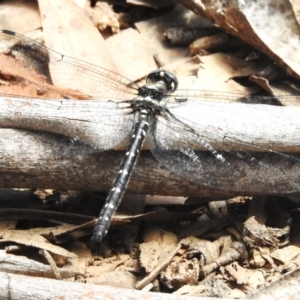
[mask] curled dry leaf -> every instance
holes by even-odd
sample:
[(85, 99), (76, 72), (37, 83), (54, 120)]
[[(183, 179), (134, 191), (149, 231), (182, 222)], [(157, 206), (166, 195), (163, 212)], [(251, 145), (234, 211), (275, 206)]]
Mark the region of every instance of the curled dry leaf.
[(200, 267), (197, 259), (188, 260), (184, 259), (177, 262), (173, 262), (161, 273), (160, 278), (160, 282), (168, 288), (178, 290), (176, 289), (180, 288), (185, 285), (197, 285), (200, 272)]
[(291, 245), (282, 249), (278, 249), (271, 253), (271, 257), (277, 260), (282, 263), (286, 263), (293, 260), (294, 259), (300, 254), (300, 248), (296, 246), (292, 245)]
[(106, 30), (104, 29), (111, 28), (112, 33), (118, 33), (120, 29), (120, 25), (115, 13), (114, 12), (112, 8), (108, 3), (102, 2), (97, 2), (94, 8), (95, 9), (90, 9), (91, 17), (92, 20), (95, 26), (101, 31)]
[(289, 73), (300, 78), (300, 62), (298, 56), (300, 49), (300, 42), (299, 38), (300, 32), (300, 27), (295, 15), (294, 7), (291, 2), (283, 0), (271, 1), (260, 0), (256, 1), (226, 1), (222, 0), (212, 1), (205, 1), (181, 0), (182, 3), (190, 8), (195, 12), (205, 17), (229, 33), (242, 39), (274, 60), (280, 66)]
[(222, 32), (218, 28), (214, 27), (193, 28), (181, 27), (175, 27), (173, 28), (169, 28), (164, 32), (164, 36), (167, 41), (172, 45), (175, 46), (175, 45), (180, 46), (186, 46), (197, 39), (198, 39)]
[(144, 243), (140, 244), (140, 249), (141, 253), (140, 256), (140, 260), (141, 266), (145, 268), (146, 272), (152, 271), (158, 264), (160, 260), (164, 259), (164, 252), (168, 253), (170, 248), (175, 246), (177, 243), (177, 236), (173, 233), (158, 229), (152, 229), (145, 234), (144, 239)]
[[(253, 94), (259, 90), (257, 87), (245, 86), (231, 79), (238, 77), (247, 76), (258, 73), (264, 69), (267, 65), (266, 63), (258, 62), (248, 62), (223, 53), (216, 53), (205, 56), (198, 56), (201, 66), (197, 73), (197, 77), (193, 76), (186, 76), (180, 80), (180, 87), (190, 89), (199, 89), (207, 91), (215, 91), (217, 86), (219, 91), (225, 92), (247, 94)], [(215, 101), (219, 101), (216, 97)]]
[[(51, 244), (47, 239), (42, 236), (42, 234), (45, 234), (45, 228), (34, 228), (36, 229), (26, 230), (26, 232), (23, 230), (13, 230), (7, 231), (2, 234), (0, 242), (2, 243), (7, 242), (13, 242), (24, 245), (38, 248), (47, 250), (52, 253), (70, 258), (76, 258), (76, 255), (66, 250), (61, 247)], [(51, 228), (47, 228), (46, 231), (51, 232)]]

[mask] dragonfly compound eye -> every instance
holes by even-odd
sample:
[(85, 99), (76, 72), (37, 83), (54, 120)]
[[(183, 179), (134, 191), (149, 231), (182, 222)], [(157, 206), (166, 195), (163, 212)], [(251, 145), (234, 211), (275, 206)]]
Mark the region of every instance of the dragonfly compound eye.
[(171, 93), (173, 92), (177, 89), (178, 85), (178, 81), (175, 75), (172, 73), (168, 71), (162, 70), (157, 70), (150, 72), (146, 79), (147, 84), (148, 83), (150, 82), (155, 83), (159, 81), (163, 81), (166, 85), (167, 92)]

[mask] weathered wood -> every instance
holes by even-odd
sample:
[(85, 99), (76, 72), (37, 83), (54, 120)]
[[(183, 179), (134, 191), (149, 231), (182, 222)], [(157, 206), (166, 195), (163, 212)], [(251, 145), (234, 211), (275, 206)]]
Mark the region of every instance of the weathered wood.
[[(233, 102), (227, 103), (199, 101), (182, 102), (179, 106), (173, 104), (172, 112), (179, 120), (197, 130), (202, 139), (219, 151), (226, 150), (263, 152), (267, 150), (282, 152), (300, 152), (300, 107), (285, 107), (266, 105), (252, 105)], [(116, 136), (120, 132), (115, 132), (116, 129), (122, 130), (131, 128), (130, 115), (120, 114), (116, 116), (112, 109), (116, 107), (114, 102), (85, 100), (50, 100), (4, 97), (1, 98), (0, 127), (7, 128), (29, 129), (56, 133), (75, 138), (86, 144), (96, 148), (103, 149), (103, 144), (108, 144), (112, 136)], [(182, 139), (175, 134), (166, 137), (175, 148)], [(207, 150), (198, 142), (196, 146), (194, 141), (190, 146), (195, 150)], [(126, 150), (127, 141), (118, 146), (116, 150)], [(158, 129), (164, 139), (164, 123)], [(174, 132), (180, 128), (172, 122)], [(149, 149), (146, 142), (144, 149)], [(126, 110), (130, 112), (131, 108)]]
[[(6, 250), (0, 250), (0, 273), (4, 272), (16, 274), (49, 278), (55, 278), (54, 273), (50, 266), (36, 261), (28, 258), (24, 256), (20, 256), (6, 253)], [(60, 268), (59, 271), (62, 278), (74, 278), (76, 272), (72, 268), (66, 269)]]
[[(193, 297), (176, 295), (172, 294), (153, 293), (149, 292), (138, 291), (130, 289), (124, 289), (108, 286), (103, 286), (66, 281), (20, 275), (5, 273), (0, 271), (0, 298), (3, 300), (29, 300), (33, 299), (37, 300), (48, 299), (61, 299), (68, 300), (79, 299), (83, 300), (98, 299), (137, 299), (160, 300), (181, 300), (196, 299)], [(207, 298), (205, 297), (201, 299), (212, 300), (216, 298)]]
[[(75, 189), (108, 191), (112, 183), (123, 155), (122, 151), (116, 151), (70, 156), (68, 149), (72, 149), (70, 142), (58, 135), (15, 129), (2, 128), (0, 132), (0, 187)], [(215, 104), (205, 105), (187, 102), (182, 105), (181, 110), (175, 110), (177, 117), (193, 126), (197, 124), (197, 129), (203, 139), (218, 147), (223, 146), (227, 149), (239, 149), (242, 143), (244, 150), (261, 151), (266, 148), (278, 151), (288, 150), (292, 152), (300, 151), (300, 128), (299, 107), (279, 107), (232, 104)], [(241, 194), (285, 194), (299, 191), (300, 168), (295, 153), (290, 161), (273, 153), (266, 154), (263, 160), (264, 169), (258, 164), (255, 168), (240, 166), (241, 161), (237, 160), (231, 162), (236, 169), (242, 169), (241, 178), (223, 191), (214, 190), (189, 181), (174, 174), (156, 161), (150, 153), (142, 151), (128, 188), (128, 192), (164, 195), (217, 197)], [(3, 100), (0, 116), (0, 126), (44, 130), (73, 136), (74, 132), (85, 142), (95, 146), (101, 138), (108, 139), (111, 134), (108, 119), (111, 110), (106, 110), (106, 116), (101, 115), (97, 112), (105, 112), (102, 107), (109, 104), (98, 101), (76, 101), (36, 100), (8, 98)], [(222, 174), (222, 166), (216, 166), (216, 158), (203, 154), (203, 158), (216, 174)], [(238, 189), (242, 182), (246, 186), (241, 193)], [(120, 123), (120, 128), (125, 125), (116, 116), (115, 121)], [(283, 174), (276, 174), (273, 169), (280, 170)], [(175, 143), (179, 140), (174, 134), (173, 138)], [(189, 116), (189, 121), (183, 118)]]
[[(21, 130), (5, 129), (0, 129), (0, 154), (1, 160), (0, 187), (36, 188), (71, 189), (106, 191), (110, 188), (124, 153), (120, 151), (111, 151), (92, 154), (71, 156), (59, 156), (49, 152), (49, 147), (62, 146), (63, 142), (56, 136)], [(290, 166), (286, 165), (285, 160), (276, 162), (277, 168), (287, 172), (288, 176), (273, 177), (272, 169), (247, 168), (243, 170), (243, 180), (262, 178), (249, 185), (248, 191), (242, 193), (238, 191), (234, 192), (214, 190), (189, 181), (172, 173), (158, 162), (149, 151), (142, 151), (128, 187), (128, 192), (148, 194), (185, 196), (218, 197), (222, 196), (226, 197), (241, 194), (258, 194), (275, 194), (272, 188), (273, 184), (282, 186), (282, 195), (291, 190), (295, 190), (293, 186), (300, 176), (300, 169), (298, 165)], [(215, 159), (207, 156), (207, 163), (214, 169)], [(268, 154), (269, 160), (272, 165), (272, 154)], [(233, 186), (227, 188), (233, 190), (235, 182)], [(222, 172), (221, 167), (216, 172)]]
[[(59, 157), (49, 152), (49, 147), (53, 147), (63, 145), (61, 140), (57, 137), (47, 134), (40, 135), (39, 133), (22, 130), (6, 129), (0, 129), (0, 187), (27, 188), (51, 188), (59, 190), (73, 189), (107, 191), (110, 189), (124, 152), (120, 151), (112, 151), (95, 154), (66, 157)], [(201, 195), (205, 197), (227, 195), (233, 195), (233, 193), (216, 191), (207, 187), (199, 188), (199, 185), (191, 183), (187, 180), (173, 174), (158, 163), (148, 151), (142, 151), (136, 166), (135, 170), (128, 188), (128, 192), (148, 194), (175, 195)], [(40, 139), (42, 135), (44, 139)]]

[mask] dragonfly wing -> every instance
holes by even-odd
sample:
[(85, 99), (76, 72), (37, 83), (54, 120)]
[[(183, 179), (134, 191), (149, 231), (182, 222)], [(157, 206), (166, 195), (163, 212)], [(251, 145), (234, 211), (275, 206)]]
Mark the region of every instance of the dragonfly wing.
[(118, 74), (111, 71), (75, 58), (70, 57), (63, 55), (40, 44), (20, 34), (5, 30), (0, 30), (0, 58), (1, 62), (0, 71), (10, 74), (27, 85), (33, 87), (41, 94), (49, 91), (53, 94), (57, 94), (59, 98), (64, 97), (83, 99), (88, 98), (119, 101), (132, 99), (137, 93), (138, 86), (128, 79)]
[[(157, 118), (151, 125), (148, 140), (151, 150), (158, 161), (177, 174), (197, 183), (219, 189), (234, 191), (250, 192), (258, 192), (266, 190), (271, 190), (278, 194), (283, 189), (293, 191), (299, 190), (299, 181), (294, 177), (295, 172), (284, 172), (281, 166), (285, 165), (286, 167), (300, 169), (300, 161), (297, 157), (271, 151), (267, 149), (260, 149), (260, 153), (254, 153), (242, 150), (240, 151), (233, 151), (230, 145), (224, 143), (224, 132), (217, 127), (210, 127), (211, 119), (205, 121), (206, 115), (194, 117), (192, 112), (187, 115), (181, 111), (184, 110), (184, 103), (178, 103), (177, 107), (170, 105), (169, 111), (164, 115), (157, 116)], [(188, 103), (194, 110), (201, 111), (201, 102)], [(241, 140), (236, 142), (245, 149), (250, 146)], [(218, 105), (213, 104), (210, 106), (218, 111)]]

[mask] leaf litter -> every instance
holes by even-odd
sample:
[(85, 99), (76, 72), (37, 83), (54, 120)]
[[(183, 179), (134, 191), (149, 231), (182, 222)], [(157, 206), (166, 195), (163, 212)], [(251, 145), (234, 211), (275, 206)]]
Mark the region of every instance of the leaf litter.
[[(216, 219), (204, 204), (198, 206), (205, 207), (197, 221), (192, 221), (192, 212), (178, 220), (179, 216), (166, 211), (158, 213), (147, 213), (134, 217), (116, 217), (111, 225), (122, 227), (121, 235), (109, 236), (102, 252), (113, 254), (113, 258), (96, 257), (86, 245), (94, 223), (92, 219), (79, 225), (56, 220), (54, 215), (47, 227), (38, 227), (33, 222), (29, 228), (16, 229), (22, 222), (2, 223), (0, 244), (8, 250), (1, 250), (2, 271), (16, 272), (17, 268), (8, 269), (7, 264), (24, 267), (19, 272), (35, 276), (84, 278), (84, 282), (118, 285), (118, 279), (124, 276), (127, 288), (140, 287), (145, 288), (158, 277), (162, 290), (187, 295), (207, 296), (240, 297), (252, 292), (251, 299), (260, 299), (254, 292), (269, 282), (275, 282), (259, 293), (271, 293), (273, 299), (278, 299), (275, 294), (278, 287), (286, 288), (291, 276), (298, 276), (297, 269), (300, 265), (297, 227), (295, 205), (281, 199), (272, 199), (276, 204), (271, 211), (265, 199), (240, 197), (226, 200), (227, 210)], [(162, 63), (176, 73), (183, 87), (199, 89), (203, 87), (225, 91), (252, 94), (262, 89), (277, 95), (292, 90), (284, 86), (281, 81), (269, 81), (262, 72), (275, 62), (288, 75), (284, 78), (297, 87), (299, 77), (298, 46), (300, 29), (294, 14), (294, 4), (278, 1), (273, 5), (264, 1), (262, 8), (257, 9), (257, 1), (240, 7), (226, 6), (223, 1), (206, 2), (206, 7), (187, 1), (181, 2), (201, 13), (224, 30), (245, 42), (258, 50), (274, 61), (246, 59), (250, 52), (248, 46), (232, 49), (232, 36), (216, 33), (190, 47), (195, 58), (191, 61), (187, 48), (166, 46), (163, 33), (175, 24), (193, 27), (191, 20), (201, 20), (197, 16), (191, 17), (190, 12), (179, 6), (164, 16), (135, 23), (138, 31), (128, 28), (107, 39), (105, 43), (120, 73), (134, 80), (140, 79), (155, 68), (154, 54), (158, 54)], [(130, 256), (124, 244), (129, 237), (124, 234), (128, 225), (137, 227), (143, 219), (153, 226), (144, 229), (143, 243), (133, 246)], [(17, 244), (19, 253), (26, 253), (25, 249), (38, 249), (45, 263), (18, 255), (8, 254)], [(0, 92), (24, 95), (27, 85), (16, 85), (10, 90), (2, 83)], [(101, 21), (101, 28), (111, 27), (115, 33), (119, 31), (117, 18), (113, 15), (109, 19)], [(77, 43), (80, 39), (75, 28), (66, 28), (66, 34), (74, 34)], [(20, 76), (15, 73), (8, 73), (2, 70), (1, 75), (9, 79)], [(22, 79), (23, 84), (39, 75), (32, 73)], [(91, 44), (83, 47), (96, 49), (93, 38), (89, 37)], [(248, 79), (253, 84), (243, 85), (237, 79)], [(95, 54), (86, 54), (84, 60), (95, 59)], [(46, 36), (51, 34), (44, 24)], [(274, 24), (268, 27), (262, 20)], [(34, 97), (35, 91), (25, 95)], [(201, 21), (206, 26), (210, 26), (208, 21)], [(291, 272), (278, 281), (285, 272)], [(66, 220), (71, 213), (65, 211)], [(64, 35), (56, 40), (66, 40)], [(131, 67), (134, 58), (136, 68)], [(37, 77), (43, 86), (43, 78)], [(294, 297), (297, 291), (290, 291)], [(277, 10), (278, 14), (273, 14), (274, 10), (281, 7)], [(272, 219), (274, 212), (278, 217)], [(10, 71), (14, 62), (9, 64)], [(136, 238), (136, 230), (132, 233)]]

